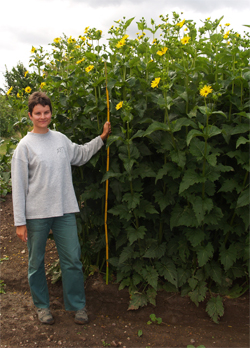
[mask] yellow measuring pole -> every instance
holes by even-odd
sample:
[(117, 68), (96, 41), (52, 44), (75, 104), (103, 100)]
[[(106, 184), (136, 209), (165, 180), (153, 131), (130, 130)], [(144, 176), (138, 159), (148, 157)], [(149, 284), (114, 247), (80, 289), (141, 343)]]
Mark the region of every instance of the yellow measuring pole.
[[(109, 258), (108, 236), (107, 219), (108, 199), (108, 178), (106, 181), (106, 185), (105, 204), (105, 231), (106, 251), (106, 284), (108, 284), (109, 268), (108, 258)], [(107, 108), (107, 121), (110, 122), (110, 118), (109, 99), (109, 95), (107, 85), (107, 70), (106, 61), (105, 64), (105, 70), (106, 84), (106, 88)], [(109, 169), (109, 146), (107, 149), (107, 163), (106, 170), (108, 173)]]

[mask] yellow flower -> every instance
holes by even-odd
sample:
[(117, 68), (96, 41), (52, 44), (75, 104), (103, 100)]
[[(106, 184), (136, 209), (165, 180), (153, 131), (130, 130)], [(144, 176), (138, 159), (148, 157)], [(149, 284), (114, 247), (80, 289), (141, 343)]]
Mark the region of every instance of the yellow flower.
[(46, 85), (45, 81), (44, 83), (43, 81), (40, 85), (41, 89)]
[(17, 98), (21, 98), (20, 94), (18, 92), (17, 94)]
[(79, 64), (85, 60), (85, 58), (81, 58), (83, 59), (77, 61), (76, 64)]
[(125, 45), (125, 40), (121, 40), (117, 43), (116, 47), (119, 48)]
[(161, 56), (165, 54), (167, 52), (168, 48), (166, 47), (163, 48), (159, 51), (157, 51), (157, 54)]
[(225, 39), (227, 39), (229, 35), (230, 31), (227, 31), (225, 35), (222, 37)]
[(31, 53), (35, 53), (36, 52), (36, 48), (32, 46)]
[(27, 93), (30, 93), (31, 91), (31, 87), (27, 86), (25, 89), (26, 94)]
[(122, 108), (123, 104), (123, 101), (119, 102), (116, 106), (116, 110), (120, 110), (118, 109)]
[(226, 23), (225, 26), (230, 26), (230, 23)]
[(211, 17), (208, 17), (207, 20), (210, 20)]
[(209, 86), (205, 85), (200, 91), (200, 95), (206, 97), (207, 97), (208, 94), (212, 93), (213, 90), (212, 90), (211, 86), (207, 85)]
[(27, 70), (24, 74), (24, 77), (26, 77), (29, 72)]
[(123, 36), (121, 40), (117, 43), (116, 47), (119, 48), (125, 45), (125, 40), (130, 36), (126, 34), (126, 35)]
[(13, 89), (12, 85), (9, 90), (8, 90), (6, 94), (9, 95)]
[(91, 71), (94, 67), (94, 65), (89, 65), (89, 66), (85, 68), (85, 70), (87, 73)]
[(79, 36), (79, 37), (83, 42), (87, 40), (86, 39), (84, 36)]
[(176, 24), (178, 26), (181, 28), (182, 28), (185, 22), (185, 18), (184, 20)]
[(86, 27), (84, 33), (87, 33), (89, 28), (89, 27), (90, 26)]
[(240, 36), (240, 34), (236, 33), (236, 37), (239, 38)]
[(192, 37), (186, 36), (185, 35), (183, 39), (181, 39), (181, 43), (184, 45), (186, 45), (189, 41), (191, 38)]
[(58, 37), (54, 39), (55, 44), (56, 43), (59, 43), (61, 40), (61, 38), (58, 38)]
[(151, 87), (153, 88), (158, 87), (159, 81), (160, 83), (161, 78), (155, 78), (151, 83)]

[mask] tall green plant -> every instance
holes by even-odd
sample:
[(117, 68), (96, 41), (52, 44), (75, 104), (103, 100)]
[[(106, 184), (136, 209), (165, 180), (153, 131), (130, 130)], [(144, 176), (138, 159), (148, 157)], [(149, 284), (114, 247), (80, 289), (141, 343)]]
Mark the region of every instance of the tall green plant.
[[(150, 29), (144, 18), (137, 22), (139, 32), (132, 38), (128, 36), (127, 30), (134, 18), (116, 21), (109, 31), (108, 46), (100, 44), (101, 31), (87, 28), (77, 39), (64, 36), (53, 41), (53, 53), (45, 53), (42, 48), (33, 50), (32, 65), (36, 67), (37, 88), (45, 90), (51, 97), (54, 108), (53, 126), (77, 143), (83, 143), (98, 135), (106, 118), (106, 103), (104, 61), (107, 65), (108, 85), (113, 135), (109, 137), (106, 146), (110, 146), (110, 171), (106, 173), (106, 149), (99, 152), (83, 167), (73, 169), (73, 178), (81, 213), (76, 217), (82, 250), (82, 260), (86, 270), (97, 268), (102, 272), (105, 261), (104, 211), (105, 195), (105, 181), (109, 178), (109, 215), (108, 220), (110, 265), (121, 288), (128, 287), (131, 295), (129, 309), (135, 309), (148, 303), (154, 304), (157, 290), (180, 291), (183, 296), (188, 294), (197, 306), (210, 294), (206, 310), (216, 323), (223, 314), (222, 296), (214, 297), (214, 293), (230, 296), (239, 296), (247, 289), (249, 270), (248, 256), (249, 202), (249, 94), (250, 76), (248, 68), (249, 58), (249, 33), (242, 37), (229, 28), (229, 24), (222, 25), (223, 16), (217, 20), (206, 19), (198, 30), (191, 20), (186, 21), (174, 12), (172, 23), (167, 16), (160, 16), (160, 25), (152, 19)], [(15, 103), (20, 103), (20, 99), (12, 97)], [(27, 86), (23, 93), (31, 93)]]

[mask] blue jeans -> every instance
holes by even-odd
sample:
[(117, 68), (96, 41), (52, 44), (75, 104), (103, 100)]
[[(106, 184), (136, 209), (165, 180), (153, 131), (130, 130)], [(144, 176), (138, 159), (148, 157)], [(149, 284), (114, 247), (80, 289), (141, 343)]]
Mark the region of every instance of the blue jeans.
[(86, 299), (85, 300), (84, 279), (82, 268), (82, 264), (80, 260), (81, 251), (77, 232), (76, 219), (74, 214), (66, 214), (60, 217), (36, 219), (27, 219), (27, 227), (28, 239), (27, 243), (29, 255), (28, 276), (29, 283), (34, 305), (39, 308), (49, 308), (49, 296), (44, 265), (44, 257), (46, 244), (50, 229), (52, 230), (57, 249), (59, 256), (62, 275), (63, 291), (65, 310), (76, 311), (85, 307)]

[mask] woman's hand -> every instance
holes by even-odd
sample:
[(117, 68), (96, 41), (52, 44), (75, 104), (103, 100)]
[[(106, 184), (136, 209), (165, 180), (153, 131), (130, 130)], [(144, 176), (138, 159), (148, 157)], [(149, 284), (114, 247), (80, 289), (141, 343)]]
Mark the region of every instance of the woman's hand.
[(107, 123), (106, 121), (103, 127), (103, 132), (100, 137), (102, 137), (100, 138), (104, 141), (111, 133), (111, 123), (107, 121)]
[(16, 233), (19, 238), (24, 242), (27, 242), (27, 229), (26, 225), (22, 225), (24, 226), (17, 226), (16, 229)]

